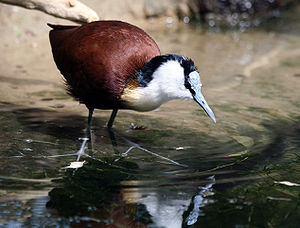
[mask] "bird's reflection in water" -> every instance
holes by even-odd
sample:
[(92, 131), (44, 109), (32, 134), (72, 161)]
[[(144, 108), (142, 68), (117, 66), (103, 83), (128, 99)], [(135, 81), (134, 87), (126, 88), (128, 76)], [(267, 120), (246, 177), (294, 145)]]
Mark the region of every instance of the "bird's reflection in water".
[(135, 163), (126, 161), (122, 158), (117, 161), (113, 158), (107, 158), (103, 161), (87, 158), (87, 163), (80, 168), (75, 170), (71, 169), (67, 170), (63, 178), (58, 181), (59, 186), (50, 191), (49, 196), (51, 200), (47, 203), (47, 207), (56, 209), (59, 215), (72, 218), (69, 222), (79, 225), (92, 225), (105, 226), (112, 223), (114, 227), (144, 227), (152, 222), (150, 214), (146, 211), (144, 206), (140, 204), (126, 204), (123, 198), (120, 190), (122, 186), (119, 182), (126, 180), (136, 178), (136, 171), (138, 167)]
[(192, 210), (190, 211), (188, 216), (185, 221), (188, 226), (195, 224), (197, 221), (199, 216), (204, 216), (203, 212), (202, 212), (201, 208), (205, 207), (206, 205), (210, 203), (210, 202), (206, 197), (214, 194), (213, 192), (213, 188), (212, 188), (215, 183), (215, 175), (208, 177), (208, 181), (209, 180), (212, 182), (207, 184), (203, 187), (200, 187), (200, 190), (198, 194), (194, 196), (191, 204), (192, 206)]
[[(212, 187), (215, 183), (214, 175), (208, 178), (208, 183), (203, 187), (198, 187), (201, 189), (193, 198), (188, 194), (184, 197), (182, 197), (183, 192), (177, 192), (175, 198), (171, 196), (164, 199), (160, 196), (161, 194), (160, 189), (143, 186), (147, 181), (141, 172), (141, 170), (135, 162), (127, 161), (124, 157), (117, 160), (113, 157), (109, 158), (107, 157), (102, 160), (87, 158), (85, 163), (81, 168), (75, 169), (68, 169), (63, 178), (57, 181), (58, 186), (49, 192), (50, 199), (46, 206), (56, 210), (60, 216), (69, 217), (70, 225), (81, 225), (86, 226), (90, 225), (100, 227), (110, 225), (114, 227), (181, 227), (182, 224), (191, 225), (196, 222), (201, 213), (201, 210), (207, 203), (205, 198), (212, 193)], [(186, 213), (189, 213), (188, 217), (184, 219)], [(132, 187), (132, 183), (138, 184)]]

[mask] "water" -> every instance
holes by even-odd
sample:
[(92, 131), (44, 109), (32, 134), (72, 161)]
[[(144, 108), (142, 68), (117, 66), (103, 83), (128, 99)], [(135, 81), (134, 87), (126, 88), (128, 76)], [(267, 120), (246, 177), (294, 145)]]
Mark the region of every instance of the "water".
[[(145, 26), (148, 32), (155, 37), (163, 53), (183, 53), (194, 60), (200, 71), (204, 86), (203, 93), (216, 115), (217, 124), (213, 123), (196, 103), (187, 101), (171, 101), (153, 112), (143, 113), (120, 111), (116, 119), (113, 136), (103, 127), (109, 118), (110, 111), (96, 111), (92, 129), (92, 139), (80, 160), (82, 167), (77, 169), (65, 168), (75, 163), (85, 133), (88, 112), (67, 96), (51, 58), (46, 38), (37, 41), (41, 48), (25, 58), (24, 53), (32, 48), (25, 35), (18, 38), (22, 43), (0, 47), (8, 52), (5, 58), (1, 56), (2, 62), (0, 80), (1, 95), (0, 112), (0, 223), (2, 227), (98, 227), (102, 226), (129, 227), (299, 227), (299, 223), (300, 131), (299, 97), (300, 93), (300, 44), (299, 37), (300, 27), (299, 6), (274, 21), (270, 21), (255, 29), (240, 33), (233, 30), (216, 33), (189, 26)], [(141, 126), (141, 130), (130, 130), (131, 123)]]

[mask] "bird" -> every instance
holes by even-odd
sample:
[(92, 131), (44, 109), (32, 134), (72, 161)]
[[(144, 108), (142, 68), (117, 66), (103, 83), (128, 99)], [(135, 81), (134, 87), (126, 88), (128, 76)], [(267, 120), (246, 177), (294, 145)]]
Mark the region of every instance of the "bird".
[(102, 20), (80, 25), (63, 25), (47, 24), (52, 28), (49, 33), (49, 38), (54, 60), (65, 81), (67, 92), (78, 101), (86, 106), (89, 111), (88, 120), (88, 127), (91, 123), (94, 109), (113, 110), (107, 125), (108, 129), (112, 128), (114, 120), (119, 109), (128, 109), (142, 112), (154, 110), (167, 101), (175, 99), (190, 99), (196, 101), (213, 121), (217, 122), (215, 116), (201, 92), (202, 85), (199, 71), (192, 60), (180, 54), (161, 54), (159, 47), (152, 37), (139, 27), (125, 22), (113, 20)]

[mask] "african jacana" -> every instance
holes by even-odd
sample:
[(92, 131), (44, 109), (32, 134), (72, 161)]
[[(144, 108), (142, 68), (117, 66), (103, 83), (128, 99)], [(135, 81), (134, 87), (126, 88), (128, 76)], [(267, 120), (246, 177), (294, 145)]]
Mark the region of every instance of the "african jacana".
[(163, 103), (173, 99), (184, 98), (194, 99), (205, 111), (215, 123), (216, 121), (215, 116), (205, 100), (201, 92), (201, 83), (199, 73), (192, 60), (180, 55), (172, 54), (164, 55), (160, 55), (160, 51), (155, 41), (146, 33), (142, 29), (127, 23), (119, 21), (98, 21), (80, 26), (68, 26), (47, 24), (54, 30), (50, 30), (50, 40), (53, 56), (56, 64), (61, 73), (65, 77), (68, 92), (77, 100), (81, 103), (85, 104), (89, 111), (88, 123), (90, 124), (94, 109), (113, 109), (110, 119), (107, 125), (108, 128), (111, 128), (118, 109), (130, 109), (138, 111), (149, 111), (157, 108)]

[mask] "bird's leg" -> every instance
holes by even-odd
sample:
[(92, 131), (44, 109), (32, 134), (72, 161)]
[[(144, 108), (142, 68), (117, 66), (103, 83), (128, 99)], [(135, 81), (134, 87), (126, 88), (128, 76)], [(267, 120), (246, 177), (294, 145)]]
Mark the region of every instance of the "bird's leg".
[(107, 128), (110, 129), (112, 127), (113, 123), (118, 111), (118, 109), (113, 109), (112, 113), (109, 120), (107, 124)]
[(89, 148), (92, 152), (93, 150), (93, 142), (92, 135), (91, 126), (92, 118), (94, 110), (94, 108), (89, 108), (88, 123), (87, 135), (87, 137), (90, 141), (89, 146), (90, 146)]
[(117, 152), (119, 152), (116, 149), (117, 143), (115, 137), (115, 135), (112, 129), (112, 127), (113, 123), (118, 111), (118, 109), (113, 109), (112, 113), (109, 120), (107, 124), (107, 129), (109, 133), (112, 145), (116, 153)]
[[(80, 149), (77, 153), (77, 160), (75, 161), (79, 161), (79, 160), (81, 156), (81, 155), (85, 154), (85, 150), (87, 141), (90, 140), (90, 143), (91, 141), (92, 142), (91, 138), (91, 125), (92, 117), (94, 109), (95, 108), (89, 108), (88, 123), (88, 125), (86, 133), (84, 138), (82, 139), (83, 141)], [(91, 144), (91, 148), (92, 147), (92, 143)]]
[(91, 141), (91, 127), (92, 117), (94, 109), (95, 108), (89, 108), (88, 123), (88, 127), (86, 135), (86, 137), (90, 139)]
[(95, 108), (89, 108), (88, 122), (88, 129), (90, 130), (92, 118), (93, 113), (94, 109)]

